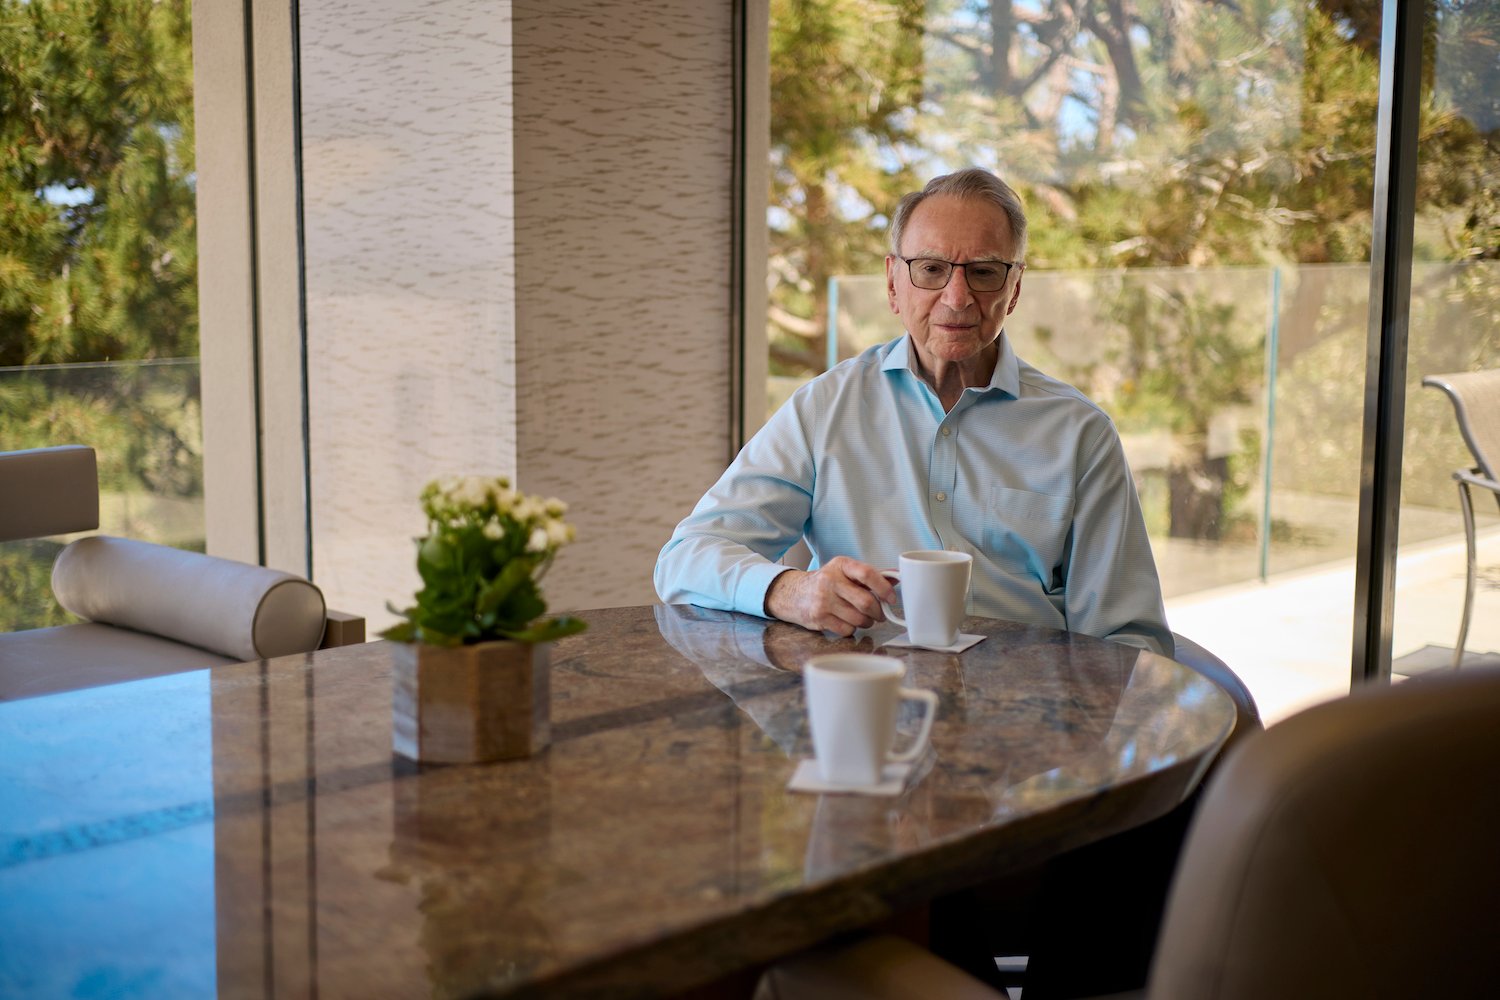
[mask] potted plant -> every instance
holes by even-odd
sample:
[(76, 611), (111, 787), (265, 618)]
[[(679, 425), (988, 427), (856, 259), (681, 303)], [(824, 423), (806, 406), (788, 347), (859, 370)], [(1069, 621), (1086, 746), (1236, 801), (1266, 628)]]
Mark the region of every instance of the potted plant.
[(560, 547), (574, 540), (574, 529), (562, 519), (567, 507), (561, 500), (528, 496), (512, 488), (508, 479), (473, 477), (429, 482), (420, 497), (428, 523), (426, 535), (418, 539), (417, 567), (422, 583), (412, 607), (389, 609), (403, 619), (380, 635), (396, 642), (393, 745), (397, 753), (422, 762), (478, 762), (528, 755), (545, 747), (550, 740), (548, 655), (552, 641), (584, 630), (585, 622), (570, 616), (549, 617), (538, 585)]

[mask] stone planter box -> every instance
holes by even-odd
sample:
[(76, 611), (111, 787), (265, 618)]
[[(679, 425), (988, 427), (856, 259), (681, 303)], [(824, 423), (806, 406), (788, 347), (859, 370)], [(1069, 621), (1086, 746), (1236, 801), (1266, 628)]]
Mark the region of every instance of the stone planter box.
[(422, 763), (476, 763), (533, 755), (550, 743), (550, 643), (530, 644), (508, 641), (498, 641), (447, 648), (417, 643), (397, 643), (394, 672), (393, 747), (396, 753)]

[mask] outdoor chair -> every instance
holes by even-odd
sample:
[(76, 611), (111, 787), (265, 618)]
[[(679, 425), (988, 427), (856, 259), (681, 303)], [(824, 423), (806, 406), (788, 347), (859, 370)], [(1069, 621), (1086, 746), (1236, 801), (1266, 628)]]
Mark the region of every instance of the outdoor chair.
[(1486, 490), (1500, 503), (1500, 368), (1481, 371), (1425, 376), (1421, 384), (1444, 392), (1452, 402), (1461, 434), (1476, 463), (1474, 467), (1457, 469), (1453, 474), (1459, 492), (1467, 547), (1465, 595), (1459, 631), (1454, 650), (1453, 668), (1461, 666), (1471, 617), (1476, 577), (1476, 531), (1471, 488)]
[[(364, 641), (364, 619), (327, 609), (320, 589), (295, 574), (142, 541), (93, 534), (67, 544), (56, 557), (51, 574), (53, 596), (64, 609), (84, 619), (83, 623), (0, 633), (0, 701), (301, 652)], [(0, 542), (93, 531), (99, 527), (99, 499), (96, 458), (92, 447), (67, 446), (0, 453)]]
[[(1493, 856), (1500, 835), (1500, 796), (1491, 773), (1500, 753), (1500, 670), (1482, 667), (1359, 689), (1351, 696), (1306, 710), (1243, 742), (1211, 779), (1173, 882), (1167, 914), (1146, 992), (1114, 995), (1155, 1000), (1402, 1000), (1425, 995), (1461, 1000), (1493, 996), (1499, 979), (1500, 869)], [(1003, 1000), (1003, 995), (905, 939), (883, 936), (820, 949), (773, 967), (762, 977), (756, 1000), (871, 1000), (901, 997)], [(1092, 961), (1085, 948), (1074, 960)]]

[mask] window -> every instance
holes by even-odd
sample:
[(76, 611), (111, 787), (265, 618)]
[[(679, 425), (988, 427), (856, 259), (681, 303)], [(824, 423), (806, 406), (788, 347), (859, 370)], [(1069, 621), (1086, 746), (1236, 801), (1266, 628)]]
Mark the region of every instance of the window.
[[(769, 292), (770, 406), (829, 364), (903, 332), (885, 305), (882, 269), (888, 212), (900, 195), (939, 173), (976, 164), (999, 172), (1027, 201), (1032, 237), (1021, 303), (1005, 329), (1021, 357), (1083, 389), (1117, 420), (1150, 526), (1173, 627), (1212, 648), (1246, 676), (1270, 719), (1348, 688), (1380, 73), (1381, 6), (1326, 2), (1081, 4), (1014, 0), (775, 0), (771, 16), (771, 158)], [(1418, 270), (1413, 279), (1413, 382), (1429, 364), (1416, 356), (1432, 349), (1461, 367), (1494, 363), (1496, 283), (1483, 258), (1496, 256), (1493, 96), (1493, 4), (1437, 4), (1437, 36), (1467, 40), (1426, 82)], [(1401, 520), (1404, 542), (1463, 548), (1449, 473), (1459, 459), (1452, 439), (1443, 447), (1408, 446), (1405, 471), (1415, 509)], [(1430, 620), (1409, 641), (1438, 641)], [(1480, 330), (1458, 347), (1451, 330)]]
[[(99, 456), (102, 531), (192, 548), (203, 548), (201, 411), (199, 405), (190, 2), (133, 0), (112, 4), (0, 0), (0, 447), (11, 450), (67, 443), (91, 444)], [(61, 623), (66, 616), (50, 597), (50, 565), (61, 542), (40, 540), (0, 545), (0, 630)]]
[[(1423, 377), (1500, 368), (1500, 63), (1493, 55), (1500, 44), (1500, 2), (1434, 4), (1423, 32), (1430, 41), (1424, 79), (1411, 288), (1407, 387), (1392, 670), (1400, 677), (1452, 666), (1466, 587), (1467, 546), (1453, 472), (1476, 464), (1460, 433), (1453, 406), (1441, 390), (1422, 386)], [(1493, 494), (1477, 488), (1472, 494), (1477, 559), (1465, 664), (1500, 663), (1500, 608), (1495, 589), (1500, 580), (1500, 520)]]

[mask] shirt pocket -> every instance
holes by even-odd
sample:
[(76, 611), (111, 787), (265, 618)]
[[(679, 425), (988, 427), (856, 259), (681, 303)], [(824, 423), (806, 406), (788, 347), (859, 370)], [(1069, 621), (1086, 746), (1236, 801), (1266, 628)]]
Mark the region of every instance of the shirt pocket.
[(1062, 561), (1070, 533), (1074, 502), (1071, 497), (1046, 494), (995, 485), (991, 490), (984, 525), (985, 547), (991, 557), (1007, 573), (1035, 578), (1045, 590), (1052, 590), (1055, 569)]

